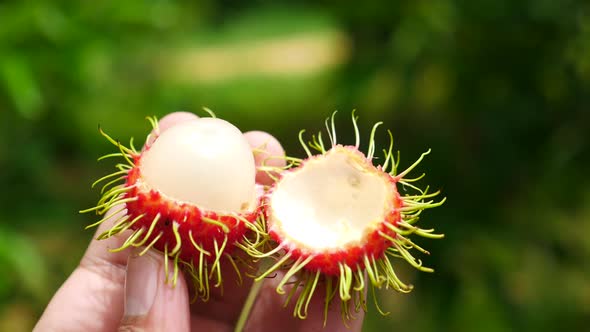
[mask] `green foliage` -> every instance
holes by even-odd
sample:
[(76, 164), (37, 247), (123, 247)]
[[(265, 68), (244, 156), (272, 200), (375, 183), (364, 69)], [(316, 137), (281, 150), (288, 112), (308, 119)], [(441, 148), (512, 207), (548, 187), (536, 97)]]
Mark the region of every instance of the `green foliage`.
[(34, 243), (24, 236), (15, 236), (15, 234), (0, 228), (0, 261), (3, 267), (7, 267), (2, 275), (3, 280), (0, 284), (0, 295), (4, 297), (16, 290), (22, 291), (31, 296), (40, 300), (44, 299), (43, 294), (49, 291), (47, 284), (48, 281), (46, 264)]
[[(125, 142), (133, 135), (139, 140), (150, 128), (144, 116), (209, 107), (244, 130), (263, 129), (278, 137), (290, 154), (302, 154), (295, 135), (301, 127), (315, 132), (334, 109), (359, 111), (361, 132), (368, 132), (370, 124), (381, 120), (393, 131), (397, 148), (410, 160), (429, 147), (434, 151), (421, 166), (427, 171), (429, 180), (450, 199), (444, 207), (428, 213), (424, 220), (448, 236), (430, 247), (432, 255), (423, 259), (437, 270), (434, 275), (420, 275), (400, 267), (401, 277), (417, 285), (411, 295), (382, 295), (383, 307), (393, 313), (385, 319), (370, 313), (365, 330), (444, 331), (527, 331), (584, 330), (590, 316), (590, 240), (590, 182), (586, 173), (590, 168), (590, 3), (581, 0), (373, 1), (290, 1), (290, 5), (277, 6), (267, 1), (248, 2), (108, 1), (81, 2), (40, 0), (0, 2), (0, 264), (0, 320), (9, 320), (13, 312), (34, 312), (22, 326), (31, 326), (57, 288), (75, 266), (91, 235), (82, 228), (91, 221), (75, 212), (92, 204), (96, 193), (89, 190), (90, 181), (109, 170), (94, 159), (110, 150), (97, 131), (98, 124)], [(342, 141), (354, 140), (352, 127), (347, 137), (342, 129)], [(384, 132), (376, 139), (383, 147), (388, 138)], [(340, 129), (348, 125), (342, 116)]]

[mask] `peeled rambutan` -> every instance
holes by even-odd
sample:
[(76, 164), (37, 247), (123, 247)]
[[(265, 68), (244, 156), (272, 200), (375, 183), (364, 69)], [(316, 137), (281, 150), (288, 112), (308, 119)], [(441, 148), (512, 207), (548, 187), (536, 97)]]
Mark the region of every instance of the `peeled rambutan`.
[[(393, 138), (389, 131), (390, 145), (388, 150), (383, 150), (384, 159), (381, 165), (374, 165), (375, 144), (374, 140), (376, 129), (381, 123), (376, 124), (371, 131), (368, 150), (366, 154), (359, 151), (360, 140), (356, 117), (353, 112), (352, 118), (356, 137), (356, 145), (346, 146), (337, 143), (334, 115), (325, 122), (331, 146), (326, 149), (320, 133), (306, 144), (300, 131), (299, 139), (307, 154), (307, 159), (287, 158), (291, 166), (288, 170), (265, 168), (279, 174), (277, 180), (264, 196), (263, 215), (266, 220), (266, 231), (275, 243), (268, 251), (256, 247), (244, 248), (253, 256), (258, 258), (271, 257), (275, 260), (257, 277), (259, 281), (277, 271), (285, 271), (277, 288), (277, 293), (286, 294), (286, 285), (292, 285), (285, 304), (295, 297), (294, 316), (306, 318), (308, 305), (319, 283), (323, 283), (325, 291), (325, 314), (333, 300), (339, 298), (342, 308), (342, 314), (345, 321), (352, 318), (351, 308), (358, 312), (361, 308), (366, 310), (366, 288), (391, 288), (400, 292), (409, 292), (413, 287), (399, 280), (394, 268), (393, 258), (401, 258), (420, 270), (430, 272), (434, 271), (422, 265), (422, 261), (410, 253), (414, 249), (428, 255), (429, 253), (409, 238), (414, 235), (430, 238), (443, 238), (431, 229), (421, 229), (415, 225), (424, 209), (440, 206), (446, 200), (432, 201), (440, 192), (429, 193), (413, 184), (425, 175), (408, 179), (409, 172), (416, 167), (430, 150), (404, 171), (398, 173), (399, 155), (392, 152)], [(312, 155), (312, 149), (318, 152)]]
[[(106, 182), (101, 191), (102, 196), (96, 206), (80, 212), (95, 212), (104, 218), (87, 227), (96, 226), (115, 216), (112, 227), (97, 237), (102, 239), (117, 235), (129, 229), (127, 239), (121, 247), (111, 249), (117, 251), (132, 247), (144, 247), (140, 255), (152, 248), (162, 252), (166, 260), (171, 259), (174, 263), (171, 279), (172, 283), (176, 282), (180, 263), (191, 274), (197, 296), (204, 300), (209, 298), (210, 281), (214, 281), (216, 288), (222, 284), (221, 261), (228, 260), (240, 276), (240, 272), (235, 260), (244, 260), (234, 254), (235, 244), (245, 241), (241, 246), (256, 245), (260, 240), (260, 227), (256, 221), (260, 211), (261, 190), (255, 183), (256, 172), (254, 158), (250, 145), (239, 130), (227, 121), (213, 117), (192, 119), (173, 126), (160, 133), (156, 118), (148, 118), (153, 126), (153, 134), (147, 137), (144, 149), (139, 151), (130, 142), (130, 147), (125, 147), (101, 130), (102, 134), (120, 150), (100, 158), (122, 157), (125, 162), (116, 165), (117, 171), (96, 181), (93, 187), (102, 182)], [(113, 209), (123, 213), (105, 213)]]

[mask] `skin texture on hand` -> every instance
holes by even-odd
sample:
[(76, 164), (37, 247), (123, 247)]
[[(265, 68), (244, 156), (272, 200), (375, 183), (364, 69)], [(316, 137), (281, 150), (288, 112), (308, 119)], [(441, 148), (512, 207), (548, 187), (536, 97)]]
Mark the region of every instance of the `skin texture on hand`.
[[(191, 287), (184, 275), (180, 274), (175, 287), (165, 282), (165, 262), (162, 254), (150, 251), (142, 256), (137, 256), (138, 250), (128, 249), (114, 254), (107, 249), (120, 247), (130, 233), (123, 233), (118, 236), (99, 241), (93, 239), (78, 266), (53, 297), (34, 329), (35, 332), (54, 331), (64, 332), (73, 331), (102, 332), (113, 331), (206, 331), (210, 332), (233, 331), (253, 281), (247, 277), (238, 286), (236, 273), (231, 266), (221, 266), (224, 277), (223, 288), (212, 288), (209, 302), (197, 301), (191, 305)], [(265, 280), (245, 327), (245, 331), (278, 331), (284, 332), (299, 331), (361, 331), (364, 312), (358, 312), (356, 320), (351, 321), (347, 329), (342, 322), (339, 303), (333, 303), (329, 312), (326, 327), (324, 328), (323, 291), (318, 289), (310, 304), (307, 320), (301, 320), (293, 317), (293, 302), (287, 308), (283, 307), (285, 297), (278, 295), (275, 290), (280, 277)], [(257, 166), (265, 159), (264, 155), (285, 155), (278, 141), (267, 133), (257, 131), (244, 134), (253, 149)], [(176, 124), (198, 117), (192, 113), (181, 112), (170, 114), (160, 120), (160, 132)], [(96, 235), (100, 234), (111, 227), (117, 218), (111, 218), (99, 226)], [(273, 180), (266, 174), (258, 173), (257, 182), (269, 185)], [(273, 166), (284, 166), (284, 159), (274, 159), (267, 161)], [(121, 210), (114, 207), (113, 211)]]

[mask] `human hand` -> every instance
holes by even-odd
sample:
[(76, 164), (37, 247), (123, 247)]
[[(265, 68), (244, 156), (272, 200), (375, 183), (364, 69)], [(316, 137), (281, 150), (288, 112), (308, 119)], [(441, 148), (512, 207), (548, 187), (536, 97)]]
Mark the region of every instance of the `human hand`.
[[(142, 256), (136, 255), (140, 251), (130, 249), (111, 254), (107, 249), (120, 247), (126, 238), (125, 234), (100, 241), (93, 239), (79, 265), (54, 296), (33, 331), (86, 331), (90, 332), (123, 331), (233, 331), (253, 281), (245, 277), (243, 284), (238, 284), (236, 275), (231, 266), (222, 266), (224, 276), (223, 291), (219, 288), (212, 288), (210, 301), (206, 302), (198, 301), (190, 305), (191, 291), (186, 277), (180, 274), (175, 287), (166, 283), (164, 255), (150, 251)], [(246, 331), (313, 331), (322, 329), (324, 321), (324, 292), (318, 288), (310, 303), (307, 319), (303, 320), (293, 317), (293, 304), (283, 309), (285, 297), (278, 295), (275, 289), (281, 277), (264, 280), (245, 327)], [(351, 321), (348, 329), (343, 325), (339, 303), (335, 300), (328, 313), (325, 331), (360, 331), (364, 314), (359, 312), (356, 320)], [(259, 147), (263, 144), (269, 155), (283, 155), (284, 151), (278, 142), (271, 135), (261, 132), (249, 132), (244, 134), (252, 147)], [(193, 113), (171, 113), (160, 120), (159, 125), (161, 132), (174, 125), (194, 118)], [(98, 227), (97, 235), (110, 228), (116, 218), (112, 218)], [(262, 184), (269, 184), (272, 180), (264, 173), (258, 173), (256, 180)], [(265, 157), (258, 155), (255, 162), (259, 165)], [(271, 160), (280, 164), (280, 158)]]

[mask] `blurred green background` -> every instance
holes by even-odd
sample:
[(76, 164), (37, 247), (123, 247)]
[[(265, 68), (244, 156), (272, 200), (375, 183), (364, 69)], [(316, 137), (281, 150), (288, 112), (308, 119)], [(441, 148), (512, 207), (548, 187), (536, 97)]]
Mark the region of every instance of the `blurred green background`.
[[(161, 115), (180, 110), (199, 112), (204, 105), (244, 130), (265, 130), (279, 138), (290, 155), (302, 156), (296, 133), (303, 127), (317, 132), (334, 109), (341, 110), (337, 119), (341, 141), (352, 142), (350, 111), (357, 108), (362, 132), (366, 137), (373, 123), (382, 120), (393, 132), (397, 148), (402, 152), (402, 166), (407, 166), (429, 147), (434, 150), (418, 170), (428, 172), (425, 182), (443, 190), (447, 204), (424, 214), (423, 226), (433, 226), (448, 236), (443, 241), (417, 240), (433, 253), (424, 262), (437, 270), (435, 274), (418, 273), (400, 261), (397, 266), (403, 278), (417, 287), (409, 296), (390, 292), (381, 294), (381, 304), (391, 315), (382, 318), (372, 309), (363, 328), (367, 331), (527, 331), (586, 330), (590, 320), (590, 119), (590, 2), (582, 0), (311, 1), (186, 1), (0, 1), (0, 331), (30, 331), (54, 292), (76, 265), (93, 233), (82, 228), (92, 220), (76, 212), (95, 203), (98, 193), (89, 189), (92, 180), (112, 169), (111, 163), (97, 163), (95, 158), (113, 149), (97, 132), (98, 123), (117, 139), (143, 138), (149, 129), (145, 115)], [(388, 136), (382, 130), (377, 140), (385, 145)]]

